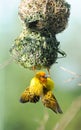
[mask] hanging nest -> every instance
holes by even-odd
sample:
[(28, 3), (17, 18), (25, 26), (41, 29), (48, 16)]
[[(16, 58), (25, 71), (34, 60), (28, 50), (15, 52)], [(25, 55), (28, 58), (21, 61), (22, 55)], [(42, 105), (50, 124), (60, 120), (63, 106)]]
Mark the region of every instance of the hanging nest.
[(11, 53), (13, 57), (13, 59), (18, 63), (20, 64), (25, 68), (33, 69), (32, 68), (38, 69), (45, 68), (50, 68), (50, 66), (56, 62), (56, 60), (58, 57), (59, 48), (58, 47), (59, 43), (56, 39), (56, 37), (52, 37), (52, 35), (47, 32), (47, 34), (45, 33), (46, 34), (42, 33), (44, 34), (37, 32), (31, 32), (31, 30), (30, 29), (26, 30), (26, 28), (21, 34), (15, 41), (15, 42), (10, 50)]
[(65, 29), (67, 25), (69, 16), (70, 14), (70, 5), (66, 2), (63, 0), (21, 0), (19, 7), (19, 15), (24, 24), (23, 25), (24, 28), (22, 32), (18, 38), (15, 41), (13, 45), (10, 50), (14, 60), (25, 68), (29, 68), (30, 69), (34, 68), (37, 69), (45, 68), (49, 68), (56, 62), (59, 52), (62, 56), (66, 56), (64, 52), (59, 50), (59, 43), (56, 38), (56, 34), (59, 33)]
[(70, 14), (70, 5), (66, 2), (63, 0), (22, 0), (19, 6), (19, 15), (22, 20), (25, 24), (26, 26), (34, 30), (43, 31), (44, 29), (48, 29), (52, 34), (56, 34), (59, 33), (65, 29), (67, 25), (69, 16)]

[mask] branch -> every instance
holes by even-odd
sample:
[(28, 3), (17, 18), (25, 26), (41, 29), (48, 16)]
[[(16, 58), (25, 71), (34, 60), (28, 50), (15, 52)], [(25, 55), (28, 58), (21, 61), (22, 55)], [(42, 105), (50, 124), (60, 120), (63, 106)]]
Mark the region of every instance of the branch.
[(70, 75), (74, 75), (75, 76), (64, 81), (65, 82), (69, 82), (77, 78), (80, 78), (81, 76), (81, 75), (74, 72), (63, 67), (63, 66), (59, 67), (66, 72), (72, 74)]
[(81, 108), (81, 96), (80, 96), (74, 101), (73, 101), (72, 105), (70, 107), (66, 113), (65, 113), (61, 119), (56, 125), (53, 129), (54, 130), (65, 130), (65, 129), (73, 119)]
[(49, 118), (49, 116), (47, 112), (45, 111), (43, 119), (40, 121), (40, 126), (36, 129), (39, 130), (45, 130), (45, 127), (47, 122)]
[(12, 62), (12, 58), (9, 59), (2, 64), (0, 64), (0, 69), (3, 69), (4, 68)]
[(81, 76), (81, 75), (78, 74), (72, 71), (67, 69), (62, 66), (60, 68), (65, 71), (73, 75), (77, 76)]

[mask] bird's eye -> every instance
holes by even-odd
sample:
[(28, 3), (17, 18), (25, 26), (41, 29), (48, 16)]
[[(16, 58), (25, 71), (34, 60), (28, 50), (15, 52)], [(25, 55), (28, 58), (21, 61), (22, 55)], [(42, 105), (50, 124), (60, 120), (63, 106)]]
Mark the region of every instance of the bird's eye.
[(45, 76), (41, 76), (44, 78), (45, 78)]

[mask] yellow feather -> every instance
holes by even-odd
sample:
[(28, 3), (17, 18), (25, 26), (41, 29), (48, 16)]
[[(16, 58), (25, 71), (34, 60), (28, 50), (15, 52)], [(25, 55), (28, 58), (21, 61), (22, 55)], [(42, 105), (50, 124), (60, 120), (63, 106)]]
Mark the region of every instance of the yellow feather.
[(52, 91), (54, 87), (54, 83), (52, 79), (51, 78), (47, 78), (46, 88), (50, 91), (51, 89)]
[(32, 92), (38, 96), (42, 96), (41, 95), (43, 92), (43, 85), (41, 84), (39, 79), (35, 77), (31, 80), (30, 85), (30, 92)]

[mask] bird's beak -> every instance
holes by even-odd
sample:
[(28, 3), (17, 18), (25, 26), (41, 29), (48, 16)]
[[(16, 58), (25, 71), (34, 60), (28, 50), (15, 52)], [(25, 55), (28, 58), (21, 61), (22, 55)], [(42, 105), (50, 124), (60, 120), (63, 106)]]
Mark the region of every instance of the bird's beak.
[(45, 78), (49, 78), (51, 76), (49, 75), (45, 75)]

